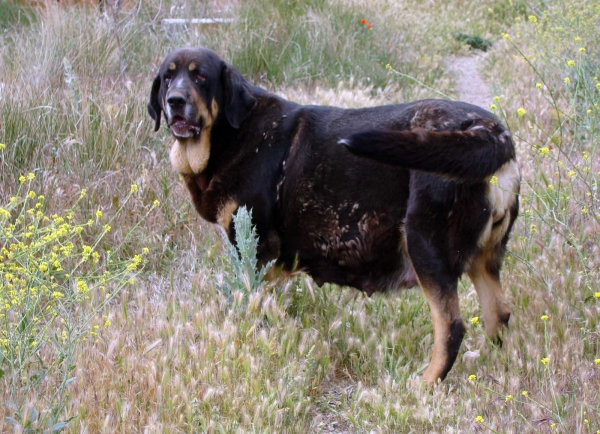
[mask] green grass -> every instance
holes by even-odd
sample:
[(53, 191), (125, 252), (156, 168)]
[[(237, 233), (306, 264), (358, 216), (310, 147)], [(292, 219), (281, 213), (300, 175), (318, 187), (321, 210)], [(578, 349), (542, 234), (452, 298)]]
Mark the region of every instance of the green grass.
[(24, 2), (8, 0), (0, 0), (0, 31), (7, 31), (10, 26), (28, 26), (34, 18), (34, 13), (31, 6)]
[[(597, 5), (593, 2), (428, 2), (387, 0), (328, 2), (318, 0), (232, 3), (125, 2), (120, 10), (102, 14), (94, 7), (81, 6), (40, 8), (27, 26), (18, 24), (0, 0), (0, 84), (0, 204), (4, 208), (19, 189), (19, 176), (34, 172), (30, 188), (46, 196), (44, 213), (64, 215), (76, 200), (73, 221), (85, 222), (100, 209), (113, 228), (97, 245), (102, 253), (122, 245), (117, 265), (148, 247), (146, 271), (101, 310), (85, 303), (72, 308), (100, 326), (95, 337), (66, 346), (73, 361), (65, 372), (77, 379), (62, 388), (61, 405), (56, 406), (56, 388), (66, 380), (56, 375), (43, 387), (21, 389), (15, 385), (24, 377), (32, 385), (35, 373), (0, 360), (0, 432), (13, 430), (6, 416), (41, 429), (54, 409), (60, 409), (52, 421), (67, 421), (68, 432), (377, 432), (595, 432), (600, 429), (598, 402), (600, 345), (599, 334), (600, 230), (598, 144), (599, 114)], [(512, 309), (511, 327), (502, 349), (493, 347), (471, 318), (481, 316), (476, 294), (469, 281), (460, 282), (461, 308), (469, 327), (458, 361), (445, 382), (430, 391), (418, 381), (428, 363), (433, 341), (428, 306), (418, 290), (368, 297), (351, 289), (316, 285), (304, 274), (278, 286), (245, 285), (252, 249), (241, 259), (221, 247), (211, 227), (200, 221), (167, 158), (171, 139), (164, 130), (154, 135), (146, 107), (150, 84), (165, 53), (182, 45), (204, 45), (214, 49), (256, 83), (302, 102), (360, 107), (437, 95), (411, 80), (385, 71), (385, 64), (447, 94), (454, 94), (443, 57), (469, 54), (469, 49), (453, 37), (459, 32), (492, 40), (484, 71), (499, 101), (492, 101), (515, 135), (524, 176), (522, 207), (502, 276)], [(168, 27), (160, 23), (166, 17), (219, 16), (237, 18), (235, 25)], [(145, 220), (142, 230), (131, 231), (157, 199), (160, 203)], [(93, 245), (94, 232), (83, 232), (79, 244)], [(363, 18), (373, 25), (370, 31), (359, 22)], [(0, 291), (6, 291), (7, 281), (1, 276)], [(4, 320), (15, 321), (14, 310)], [(139, 187), (129, 198), (132, 183)], [(118, 211), (127, 200), (127, 213)], [(78, 200), (82, 187), (88, 195)]]

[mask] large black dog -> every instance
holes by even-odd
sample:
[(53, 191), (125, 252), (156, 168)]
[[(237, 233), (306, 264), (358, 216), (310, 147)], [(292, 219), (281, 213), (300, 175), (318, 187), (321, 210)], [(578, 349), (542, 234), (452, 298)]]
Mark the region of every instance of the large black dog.
[(445, 377), (455, 361), (466, 329), (459, 308), (457, 281), (465, 271), (471, 277), (481, 302), (486, 332), (497, 340), (510, 315), (500, 284), (500, 272), (511, 228), (517, 215), (520, 175), (510, 134), (491, 113), (466, 103), (437, 100), (426, 100), (405, 104), (358, 109), (298, 105), (248, 83), (238, 71), (207, 48), (178, 49), (167, 56), (153, 82), (148, 109), (158, 131), (163, 112), (168, 126), (176, 140), (169, 154), (173, 167), (183, 176), (196, 209), (204, 219), (221, 227), (233, 242), (232, 214), (241, 205), (251, 208), (260, 241), (259, 254), (261, 260), (275, 259), (283, 270), (300, 269), (311, 275), (318, 285), (327, 282), (354, 287), (367, 293), (420, 285), (431, 308), (434, 328), (433, 357), (423, 379), (430, 384)]

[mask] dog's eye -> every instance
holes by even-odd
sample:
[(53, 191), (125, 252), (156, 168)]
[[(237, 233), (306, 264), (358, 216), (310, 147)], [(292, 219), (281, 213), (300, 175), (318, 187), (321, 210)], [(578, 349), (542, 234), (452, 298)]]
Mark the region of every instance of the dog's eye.
[(200, 83), (204, 83), (206, 81), (206, 77), (201, 74), (196, 74), (196, 78)]
[(168, 75), (165, 75), (164, 79), (167, 86), (169, 86), (172, 79), (172, 76), (170, 74), (166, 74)]

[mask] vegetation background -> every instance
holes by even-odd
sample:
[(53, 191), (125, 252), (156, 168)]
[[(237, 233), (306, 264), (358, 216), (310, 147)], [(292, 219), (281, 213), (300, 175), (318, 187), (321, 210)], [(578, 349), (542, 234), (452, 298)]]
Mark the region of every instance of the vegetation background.
[[(103, 0), (102, 4), (0, 1), (0, 404), (0, 432), (333, 432), (337, 433), (600, 432), (600, 217), (599, 198), (600, 4), (592, 0), (431, 0), (251, 0), (247, 1)], [(523, 176), (521, 210), (502, 275), (513, 313), (504, 346), (496, 349), (487, 341), (478, 320), (480, 307), (470, 281), (461, 281), (461, 308), (470, 327), (457, 362), (447, 379), (431, 391), (417, 381), (431, 357), (432, 329), (427, 305), (418, 289), (368, 298), (352, 289), (316, 285), (304, 274), (278, 287), (263, 285), (253, 259), (255, 245), (247, 215), (236, 218), (244, 245), (240, 256), (232, 247), (220, 247), (210, 226), (200, 221), (168, 159), (169, 135), (165, 129), (154, 135), (146, 107), (150, 84), (165, 53), (184, 45), (211, 47), (238, 68), (253, 82), (298, 102), (359, 107), (447, 95), (459, 97), (454, 59), (476, 56), (466, 41), (492, 42), (487, 54), (475, 57), (490, 92), (489, 108), (504, 119), (516, 139)], [(164, 18), (233, 17), (233, 24), (169, 25)]]

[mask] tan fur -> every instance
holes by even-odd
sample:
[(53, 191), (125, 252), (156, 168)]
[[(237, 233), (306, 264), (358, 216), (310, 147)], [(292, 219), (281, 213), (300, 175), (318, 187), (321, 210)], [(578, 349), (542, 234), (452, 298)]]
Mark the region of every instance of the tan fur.
[(238, 209), (238, 203), (234, 200), (230, 199), (221, 206), (217, 214), (217, 224), (222, 227), (228, 232), (232, 219), (233, 213)]
[(189, 165), (186, 148), (186, 144), (182, 144), (176, 139), (171, 148), (169, 156), (172, 166), (178, 173), (185, 174), (192, 174), (194, 173)]
[(267, 272), (263, 280), (273, 283), (281, 284), (290, 279), (294, 274), (294, 273), (284, 270), (281, 266), (273, 265)]
[(211, 112), (212, 118), (213, 120), (217, 118), (219, 112), (219, 108), (217, 103), (215, 99), (213, 97), (211, 105)]
[(422, 378), (425, 383), (429, 385), (434, 385), (442, 375), (444, 370), (447, 366), (448, 360), (447, 344), (450, 337), (452, 322), (461, 318), (459, 303), (458, 293), (450, 294), (445, 294), (443, 298), (439, 296), (440, 289), (436, 287), (434, 282), (426, 282), (419, 279), (419, 283), (430, 307), (434, 331), (434, 344), (431, 361)]
[(199, 113), (203, 120), (203, 128), (199, 137), (182, 141), (176, 140), (171, 149), (170, 154), (170, 160), (173, 167), (176, 171), (182, 174), (200, 174), (206, 167), (210, 157), (210, 150), (211, 146), (210, 139), (212, 125), (218, 113), (218, 106), (213, 98), (210, 113), (205, 104), (197, 97), (194, 102), (197, 104)]
[(482, 308), (482, 313), (486, 334), (492, 339), (499, 338), (502, 331), (506, 325), (505, 321), (511, 313), (505, 300), (504, 293), (497, 277), (488, 272), (486, 265), (489, 261), (490, 252), (483, 252), (472, 264), (468, 274), (474, 285)]
[(201, 132), (199, 140), (188, 144), (187, 149), (187, 158), (191, 169), (193, 173), (198, 174), (202, 172), (207, 166), (210, 155), (210, 128), (204, 128)]
[(189, 72), (190, 71), (194, 71), (197, 67), (197, 64), (195, 62), (191, 62), (188, 67)]
[(168, 69), (171, 70), (176, 70), (176, 66), (175, 63), (171, 62), (168, 66)]

